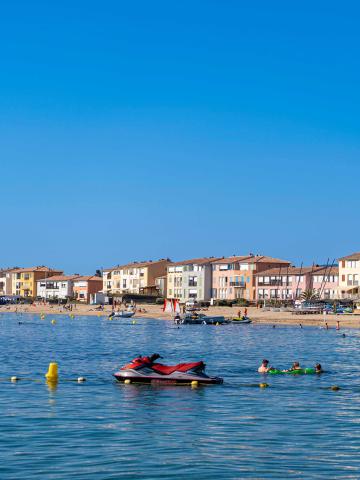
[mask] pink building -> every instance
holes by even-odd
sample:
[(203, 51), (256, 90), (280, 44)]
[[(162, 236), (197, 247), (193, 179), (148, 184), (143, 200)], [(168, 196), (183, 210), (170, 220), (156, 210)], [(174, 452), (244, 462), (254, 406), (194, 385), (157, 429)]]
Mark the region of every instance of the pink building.
[(217, 259), (212, 262), (212, 298), (217, 299), (233, 300), (243, 298), (250, 301), (256, 300), (256, 274), (263, 271), (276, 267), (277, 271), (286, 269), (291, 264), (288, 261), (261, 255), (250, 255), (244, 256), (235, 256)]
[(74, 296), (76, 300), (81, 302), (88, 303), (90, 302), (91, 295), (99, 292), (102, 290), (103, 282), (102, 277), (94, 276), (78, 276), (73, 281), (73, 290)]
[(269, 300), (277, 300), (288, 301), (300, 299), (302, 293), (308, 290), (316, 290), (322, 299), (332, 298), (336, 298), (338, 286), (338, 267), (311, 266), (313, 267), (289, 267), (284, 269), (275, 268), (264, 271), (256, 275), (256, 292), (258, 301)]
[(319, 292), (320, 298), (325, 299), (335, 299), (339, 298), (339, 266), (317, 268), (312, 274), (312, 288)]
[(258, 301), (267, 300), (294, 300), (299, 298), (304, 291), (310, 288), (311, 280), (312, 267), (289, 267), (285, 268), (275, 268), (256, 274), (256, 292)]

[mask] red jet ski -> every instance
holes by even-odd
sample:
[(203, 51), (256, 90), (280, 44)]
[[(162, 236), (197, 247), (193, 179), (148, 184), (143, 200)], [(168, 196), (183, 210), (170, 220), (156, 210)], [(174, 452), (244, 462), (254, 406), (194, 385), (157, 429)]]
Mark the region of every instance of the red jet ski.
[(128, 364), (123, 367), (118, 372), (114, 373), (114, 377), (121, 382), (128, 380), (135, 383), (154, 383), (177, 384), (189, 384), (193, 381), (197, 381), (201, 384), (219, 384), (223, 383), (223, 379), (219, 377), (210, 377), (205, 372), (205, 365), (202, 361), (189, 363), (183, 363), (173, 366), (169, 366), (159, 363), (154, 362), (159, 358), (163, 358), (156, 354), (143, 357), (141, 356), (134, 359)]

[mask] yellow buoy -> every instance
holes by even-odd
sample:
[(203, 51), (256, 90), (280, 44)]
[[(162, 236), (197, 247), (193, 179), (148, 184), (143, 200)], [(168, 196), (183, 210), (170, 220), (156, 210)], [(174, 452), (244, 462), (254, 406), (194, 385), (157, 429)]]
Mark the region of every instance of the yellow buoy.
[(333, 386), (331, 386), (331, 390), (336, 391), (340, 390), (340, 387), (335, 385)]
[(52, 325), (55, 325), (56, 324), (56, 320), (54, 319), (52, 319), (51, 322)]
[(49, 364), (48, 371), (45, 376), (48, 382), (57, 382), (58, 380), (58, 365), (56, 362), (52, 362)]
[(129, 379), (125, 379), (124, 384), (130, 384), (131, 382), (131, 380)]
[(260, 383), (259, 386), (261, 388), (266, 388), (270, 386), (266, 383)]
[(84, 377), (78, 377), (77, 381), (79, 382), (77, 383), (81, 383), (86, 381), (86, 378)]
[(134, 319), (132, 322), (133, 326), (134, 325), (137, 323)]
[(10, 379), (12, 383), (13, 382), (14, 383), (18, 381), (20, 379), (16, 376), (12, 376)]
[(199, 382), (197, 381), (192, 381), (191, 383), (191, 387), (193, 388), (197, 388), (199, 386)]

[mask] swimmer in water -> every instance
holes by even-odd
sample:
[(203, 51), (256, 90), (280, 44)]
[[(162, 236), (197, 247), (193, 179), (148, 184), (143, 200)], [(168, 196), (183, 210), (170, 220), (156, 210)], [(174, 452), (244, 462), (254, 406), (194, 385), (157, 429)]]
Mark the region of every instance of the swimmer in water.
[(283, 370), (283, 372), (289, 372), (299, 370), (301, 370), (301, 366), (300, 366), (299, 362), (294, 362), (291, 368), (286, 370)]
[(269, 365), (269, 361), (265, 359), (262, 362), (261, 366), (258, 369), (258, 373), (266, 373), (272, 368), (267, 365)]
[(323, 373), (323, 371), (321, 365), (322, 364), (317, 363), (315, 366), (315, 373)]

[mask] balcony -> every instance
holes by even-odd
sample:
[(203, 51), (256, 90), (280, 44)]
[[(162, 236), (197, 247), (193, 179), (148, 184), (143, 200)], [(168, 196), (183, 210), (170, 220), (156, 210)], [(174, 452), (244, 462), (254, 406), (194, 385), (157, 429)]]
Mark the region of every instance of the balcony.
[(281, 280), (271, 280), (267, 282), (262, 281), (258, 281), (257, 285), (260, 286), (279, 286), (288, 287), (292, 285), (292, 283), (290, 282), (284, 282)]
[(229, 282), (230, 287), (241, 288), (245, 288), (245, 282), (241, 282), (237, 281), (239, 282), (234, 281), (236, 282)]

